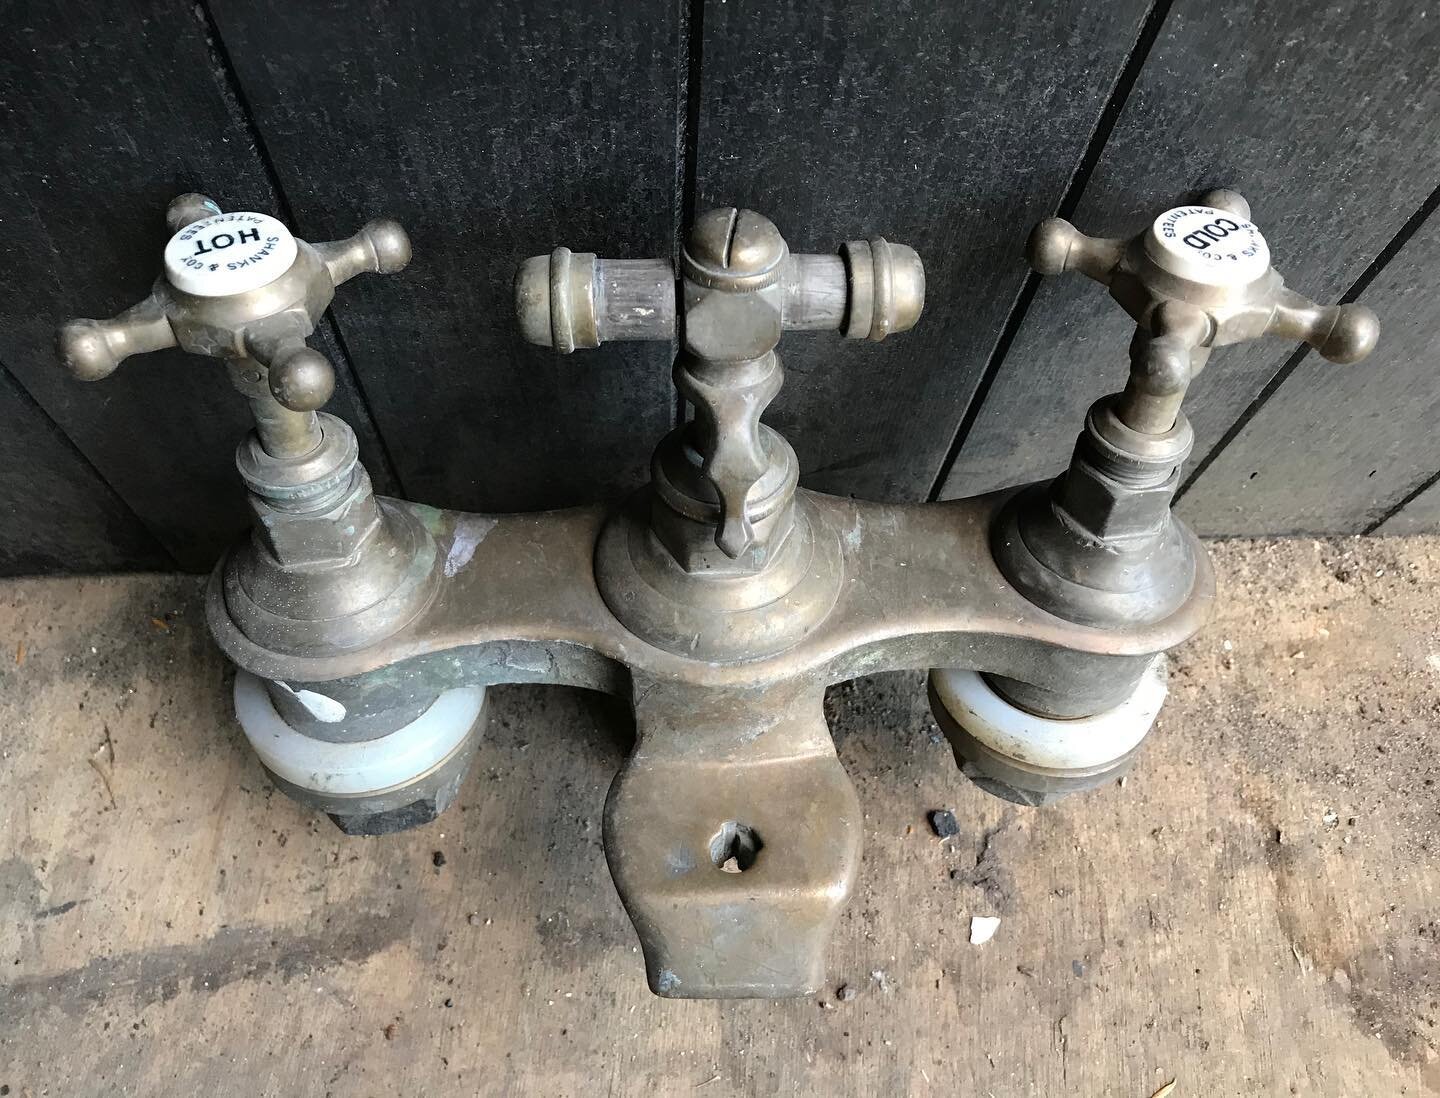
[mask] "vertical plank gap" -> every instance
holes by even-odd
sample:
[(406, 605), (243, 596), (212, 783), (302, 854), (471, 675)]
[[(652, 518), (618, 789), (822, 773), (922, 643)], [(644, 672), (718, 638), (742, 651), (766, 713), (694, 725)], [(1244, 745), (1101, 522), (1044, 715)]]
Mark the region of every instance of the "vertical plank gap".
[[(1176, 504), (1192, 489), (1200, 477), (1260, 411), (1295, 370), (1311, 349), (1303, 343), (1289, 356), (1276, 373), (1201, 460), (1182, 484), (1175, 497)], [(1436, 186), (1340, 298), (1338, 304), (1354, 303), (1379, 274), (1440, 206), (1440, 186)], [(1407, 496), (1395, 509), (1364, 532), (1369, 532), (1409, 501)]]
[[(1166, 21), (1174, 0), (1155, 0), (1150, 7), (1104, 106), (1099, 114), (1090, 138), (1057, 207), (1057, 216), (1069, 219), (1073, 215)], [(937, 500), (980, 413), (1038, 289), (1039, 277), (1032, 272), (1026, 278), (1015, 298), (1000, 335), (987, 361), (981, 378), (967, 404), (927, 497), (931, 501)]]
[(20, 399), (75, 458), (82, 467), (89, 470), (96, 480), (121, 508), (133, 518), (137, 527), (145, 532), (151, 542), (155, 556), (166, 563), (168, 570), (184, 571), (167, 546), (155, 531), (118, 491), (61, 426), (35, 398), (17, 376), (4, 362), (0, 362), (0, 383), (12, 389)]
[(1427, 478), (1390, 508), (1379, 518), (1364, 529), (1361, 534), (1368, 535), (1375, 533), (1380, 527), (1398, 514), (1418, 498), (1440, 482), (1440, 470)]
[[(199, 0), (196, 9), (204, 25), (206, 43), (212, 59), (246, 134), (254, 149), (272, 193), (271, 199), (282, 220), (297, 231), (299, 226), (278, 171), (267, 146), (211, 8), (211, 0)], [(324, 326), (344, 360), (343, 366), (355, 388), (363, 413), (368, 421), (369, 432), (376, 440), (384, 467), (383, 474), (404, 498), (408, 498), (408, 493), (392, 456), (390, 446), (373, 413), (371, 402), (362, 378), (356, 368), (342, 332), (330, 309), (318, 322)]]
[[(676, 215), (674, 221), (677, 231), (676, 239), (672, 243), (672, 262), (678, 275), (681, 249), (695, 218), (699, 199), (698, 186), (699, 131), (702, 106), (702, 83), (704, 59), (704, 20), (706, 0), (677, 0), (679, 7), (680, 55), (683, 59), (681, 97), (684, 105), (677, 160)], [(686, 402), (677, 390), (674, 395), (673, 421), (677, 426), (686, 421)], [(672, 358), (679, 355), (682, 335), (678, 324), (672, 347)], [(683, 308), (677, 310), (677, 318), (683, 318)]]

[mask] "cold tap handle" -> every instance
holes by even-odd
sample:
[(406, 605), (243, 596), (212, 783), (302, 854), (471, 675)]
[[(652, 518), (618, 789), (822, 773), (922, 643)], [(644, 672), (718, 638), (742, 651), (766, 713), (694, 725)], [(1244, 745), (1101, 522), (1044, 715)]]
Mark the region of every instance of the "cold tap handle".
[(1354, 364), (1372, 352), (1379, 335), (1378, 319), (1368, 307), (1350, 303), (1324, 307), (1287, 288), (1272, 266), (1269, 245), (1252, 219), (1248, 201), (1232, 190), (1214, 190), (1203, 195), (1197, 204), (1172, 207), (1159, 215), (1146, 229), (1131, 239), (1089, 237), (1062, 218), (1050, 218), (1034, 226), (1025, 251), (1031, 267), (1043, 276), (1076, 271), (1103, 285), (1138, 325), (1131, 347), (1131, 379), (1116, 411), (1135, 430), (1163, 433), (1175, 422), (1186, 388), (1207, 362), (1211, 349), (1272, 334), (1305, 342), (1331, 361)]

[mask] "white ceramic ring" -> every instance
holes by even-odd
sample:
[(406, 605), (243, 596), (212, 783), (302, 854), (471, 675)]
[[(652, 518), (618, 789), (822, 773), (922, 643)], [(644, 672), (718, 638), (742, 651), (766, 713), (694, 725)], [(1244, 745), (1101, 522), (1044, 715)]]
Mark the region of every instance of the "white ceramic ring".
[(486, 696), (484, 687), (457, 688), (446, 691), (417, 719), (387, 735), (368, 741), (336, 743), (303, 735), (287, 725), (275, 708), (261, 679), (245, 671), (237, 671), (234, 689), (235, 712), (248, 741), (264, 765), (280, 778), (302, 789), (328, 795), (369, 794), (395, 787), (422, 775), (451, 754), (465, 740), (479, 716)]
[(1165, 655), (1158, 655), (1147, 668), (1132, 694), (1117, 706), (1092, 716), (1072, 719), (1043, 718), (1016, 707), (997, 694), (979, 673), (971, 670), (935, 669), (931, 680), (947, 711), (972, 738), (996, 754), (1036, 767), (1055, 770), (1089, 770), (1115, 762), (1140, 744), (1157, 717), (1167, 693)]

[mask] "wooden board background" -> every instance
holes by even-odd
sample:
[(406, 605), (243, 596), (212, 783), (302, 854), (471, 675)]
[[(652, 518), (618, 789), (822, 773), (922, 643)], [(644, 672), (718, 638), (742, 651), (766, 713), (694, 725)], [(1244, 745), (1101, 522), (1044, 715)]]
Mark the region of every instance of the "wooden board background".
[(796, 251), (834, 251), (843, 240), (879, 235), (917, 247), (926, 266), (927, 302), (919, 327), (877, 345), (797, 333), (780, 347), (788, 379), (768, 418), (796, 447), (807, 486), (875, 499), (925, 499), (1027, 275), (1017, 247), (1029, 225), (1054, 211), (1073, 184), (1093, 132), (1148, 12), (1142, 0), (1102, 4), (1079, 0), (1040, 4), (973, 5), (910, 0), (898, 3), (813, 5), (809, 0), (710, 0), (705, 4), (698, 144), (698, 206), (750, 205), (772, 217)]
[(342, 290), (334, 310), (405, 490), (416, 498), (468, 509), (513, 510), (572, 505), (615, 493), (641, 481), (655, 439), (673, 425), (675, 401), (668, 374), (674, 348), (664, 344), (613, 344), (569, 359), (525, 344), (517, 337), (511, 285), (518, 261), (561, 245), (606, 255), (670, 255), (678, 235), (679, 133), (685, 109), (681, 10), (664, 0), (477, 4), (391, 3), (252, 4), (218, 1), (211, 5), (226, 50), (302, 236), (344, 236), (383, 210), (411, 232), (417, 259), (400, 278), (360, 280)]
[[(1200, 440), (1182, 510), (1202, 534), (1438, 528), (1423, 494), (1440, 461), (1418, 436), (1376, 454), (1365, 424), (1385, 421), (1396, 396), (1380, 367), (1429, 325), (1434, 250), (1417, 250), (1440, 180), (1440, 25), (1398, 0), (1299, 7), (1276, 0), (1061, 0), (1027, 7), (915, 0), (880, 6), (837, 0), (668, 0), (467, 4), (332, 0), (311, 4), (77, 0), (19, 4), (0, 48), (0, 242), (10, 274), (0, 306), (0, 366), (21, 398), (0, 425), (24, 460), (0, 466), (1, 573), (122, 570), (170, 565), (201, 572), (244, 524), (231, 455), (246, 416), (215, 365), (172, 352), (132, 362), (101, 385), (81, 386), (59, 371), (51, 344), (59, 320), (114, 312), (143, 295), (156, 271), (167, 199), (189, 188), (282, 216), (310, 240), (345, 235), (379, 212), (398, 216), (415, 236), (416, 262), (402, 275), (347, 285), (316, 338), (341, 372), (333, 410), (354, 424), (377, 485), (440, 505), (497, 510), (538, 508), (617, 496), (642, 480), (651, 445), (677, 418), (666, 345), (616, 345), (566, 359), (519, 343), (511, 317), (509, 281), (518, 260), (560, 244), (620, 256), (672, 254), (692, 212), (716, 203), (752, 204), (774, 218), (797, 249), (830, 250), (844, 240), (880, 234), (918, 247), (930, 273), (926, 314), (915, 332), (872, 347), (802, 333), (785, 343), (788, 384), (768, 417), (797, 446), (806, 484), (842, 494), (909, 499), (959, 495), (1046, 475), (1063, 463), (1087, 404), (1122, 380), (1128, 329), (1115, 307), (1091, 286), (1029, 276), (1019, 254), (1031, 223), (1057, 211), (1094, 233), (1134, 231), (1151, 212), (1196, 189), (1223, 183), (1246, 191), (1289, 283), (1325, 301), (1362, 296), (1383, 318), (1382, 351), (1334, 408), (1331, 368), (1277, 340), (1216, 355), (1189, 403)], [(1422, 404), (1433, 395), (1424, 360), (1406, 355)], [(42, 461), (53, 506), (37, 506), (31, 467)], [(76, 519), (90, 499), (111, 519)]]
[[(1440, 179), (1440, 84), (1432, 79), (1440, 34), (1401, 0), (1322, 7), (1250, 0), (1175, 0), (1072, 218), (1091, 235), (1131, 235), (1160, 209), (1213, 186), (1231, 186), (1247, 196), (1287, 284), (1320, 301), (1342, 300), (1404, 231)], [(944, 496), (964, 495), (1046, 475), (1064, 467), (1088, 402), (1123, 385), (1131, 323), (1097, 286), (1081, 278), (1044, 280), (945, 483)], [(1304, 436), (1293, 423), (1279, 424), (1297, 460), (1248, 499), (1243, 515), (1216, 520), (1225, 503), (1209, 507), (1210, 484), (1202, 474), (1187, 494), (1185, 511), (1202, 532), (1254, 533), (1351, 529), (1353, 512), (1339, 525), (1308, 527), (1297, 521), (1292, 491), (1323, 459), (1332, 438), (1364, 430), (1352, 417), (1388, 405), (1382, 384), (1360, 407), (1335, 407), (1323, 436)], [(1296, 348), (1272, 339), (1216, 352), (1185, 404), (1198, 438), (1191, 467), (1202, 463), (1259, 399)], [(1391, 324), (1408, 324), (1406, 307), (1385, 294), (1374, 294), (1386, 342)], [(1303, 367), (1284, 380), (1284, 389), (1313, 386), (1327, 365), (1310, 355)], [(1251, 460), (1242, 441), (1234, 461)]]
[(1364, 364), (1350, 368), (1334, 366), (1309, 353), (1264, 405), (1256, 409), (1181, 498), (1180, 512), (1216, 534), (1244, 534), (1258, 496), (1276, 533), (1368, 532), (1397, 512), (1410, 492), (1440, 468), (1440, 377), (1440, 312), (1432, 272), (1440, 268), (1440, 215), (1432, 214), (1357, 299), (1389, 314), (1384, 341)]
[[(1440, 1094), (1440, 865), (1433, 722), (1440, 653), (1440, 538), (1217, 545), (1223, 599), (1215, 623), (1177, 654), (1166, 711), (1128, 781), (1036, 812), (1002, 804), (965, 783), (929, 717), (920, 675), (883, 675), (831, 691), (829, 717), (865, 812), (861, 879), (828, 951), (830, 980), (857, 988), (854, 1001), (688, 1002), (653, 998), (598, 840), (603, 799), (629, 734), (623, 710), (581, 692), (548, 687), (495, 690), (486, 736), (458, 803), (439, 821), (404, 836), (350, 840), (273, 790), (231, 720), (225, 663), (205, 635), (199, 581), (186, 577), (24, 580), (0, 584), (0, 1084), (12, 1098), (112, 1094), (360, 1098), (401, 1093), (561, 1098), (768, 1095), (1146, 1098), (1174, 1078), (1173, 1098), (1421, 1098)], [(961, 834), (943, 845), (928, 833), (924, 814), (941, 806), (956, 812)], [(1000, 916), (997, 936), (980, 948), (967, 943), (971, 916)]]
[[(249, 418), (217, 363), (170, 350), (132, 361), (101, 385), (81, 385), (61, 370), (53, 350), (55, 327), (67, 317), (112, 315), (148, 294), (166, 236), (163, 213), (170, 198), (189, 190), (208, 190), (233, 208), (279, 209), (279, 199), (252, 143), (243, 113), (221, 73), (204, 23), (193, 5), (124, 0), (20, 5), (0, 43), (0, 202), (6, 210), (0, 233), (8, 273), (0, 303), (0, 362), (72, 441), (134, 515), (181, 567), (207, 571), (222, 548), (245, 526), (245, 509), (231, 457)], [(136, 566), (120, 545), (71, 537), (58, 505), (50, 523), (30, 527), (36, 544), (69, 542), (74, 558), (60, 562), (68, 570)], [(393, 488), (346, 358), (321, 339), (340, 373), (334, 410), (356, 426), (371, 473)], [(0, 500), (8, 511), (35, 488), (25, 461), (0, 472)]]

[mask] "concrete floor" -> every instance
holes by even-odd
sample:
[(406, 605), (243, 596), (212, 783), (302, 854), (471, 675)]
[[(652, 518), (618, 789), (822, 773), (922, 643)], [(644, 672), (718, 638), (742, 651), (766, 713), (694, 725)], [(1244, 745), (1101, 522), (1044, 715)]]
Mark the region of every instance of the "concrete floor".
[[(1067, 1095), (1183, 1095), (1423, 1095), (1440, 1093), (1440, 810), (1435, 730), (1440, 723), (1440, 539), (1216, 544), (1221, 614), (1175, 661), (1169, 706), (1130, 780), (1039, 812), (990, 800), (961, 779), (929, 716), (919, 675), (884, 675), (834, 689), (831, 722), (867, 813), (863, 879), (832, 943), (831, 979), (859, 991), (854, 1001), (671, 1002), (648, 995), (633, 933), (608, 880), (599, 839), (603, 795), (624, 748), (625, 713), (610, 702), (563, 689), (497, 689), (487, 739), (460, 804), (438, 823), (396, 838), (348, 839), (272, 790), (228, 715), (227, 670), (205, 637), (196, 579), (165, 577), (5, 582), (0, 595), (0, 1095), (700, 1094)], [(963, 829), (945, 844), (930, 836), (924, 815), (949, 806)], [(971, 915), (1000, 915), (999, 933), (982, 947), (967, 943)]]

